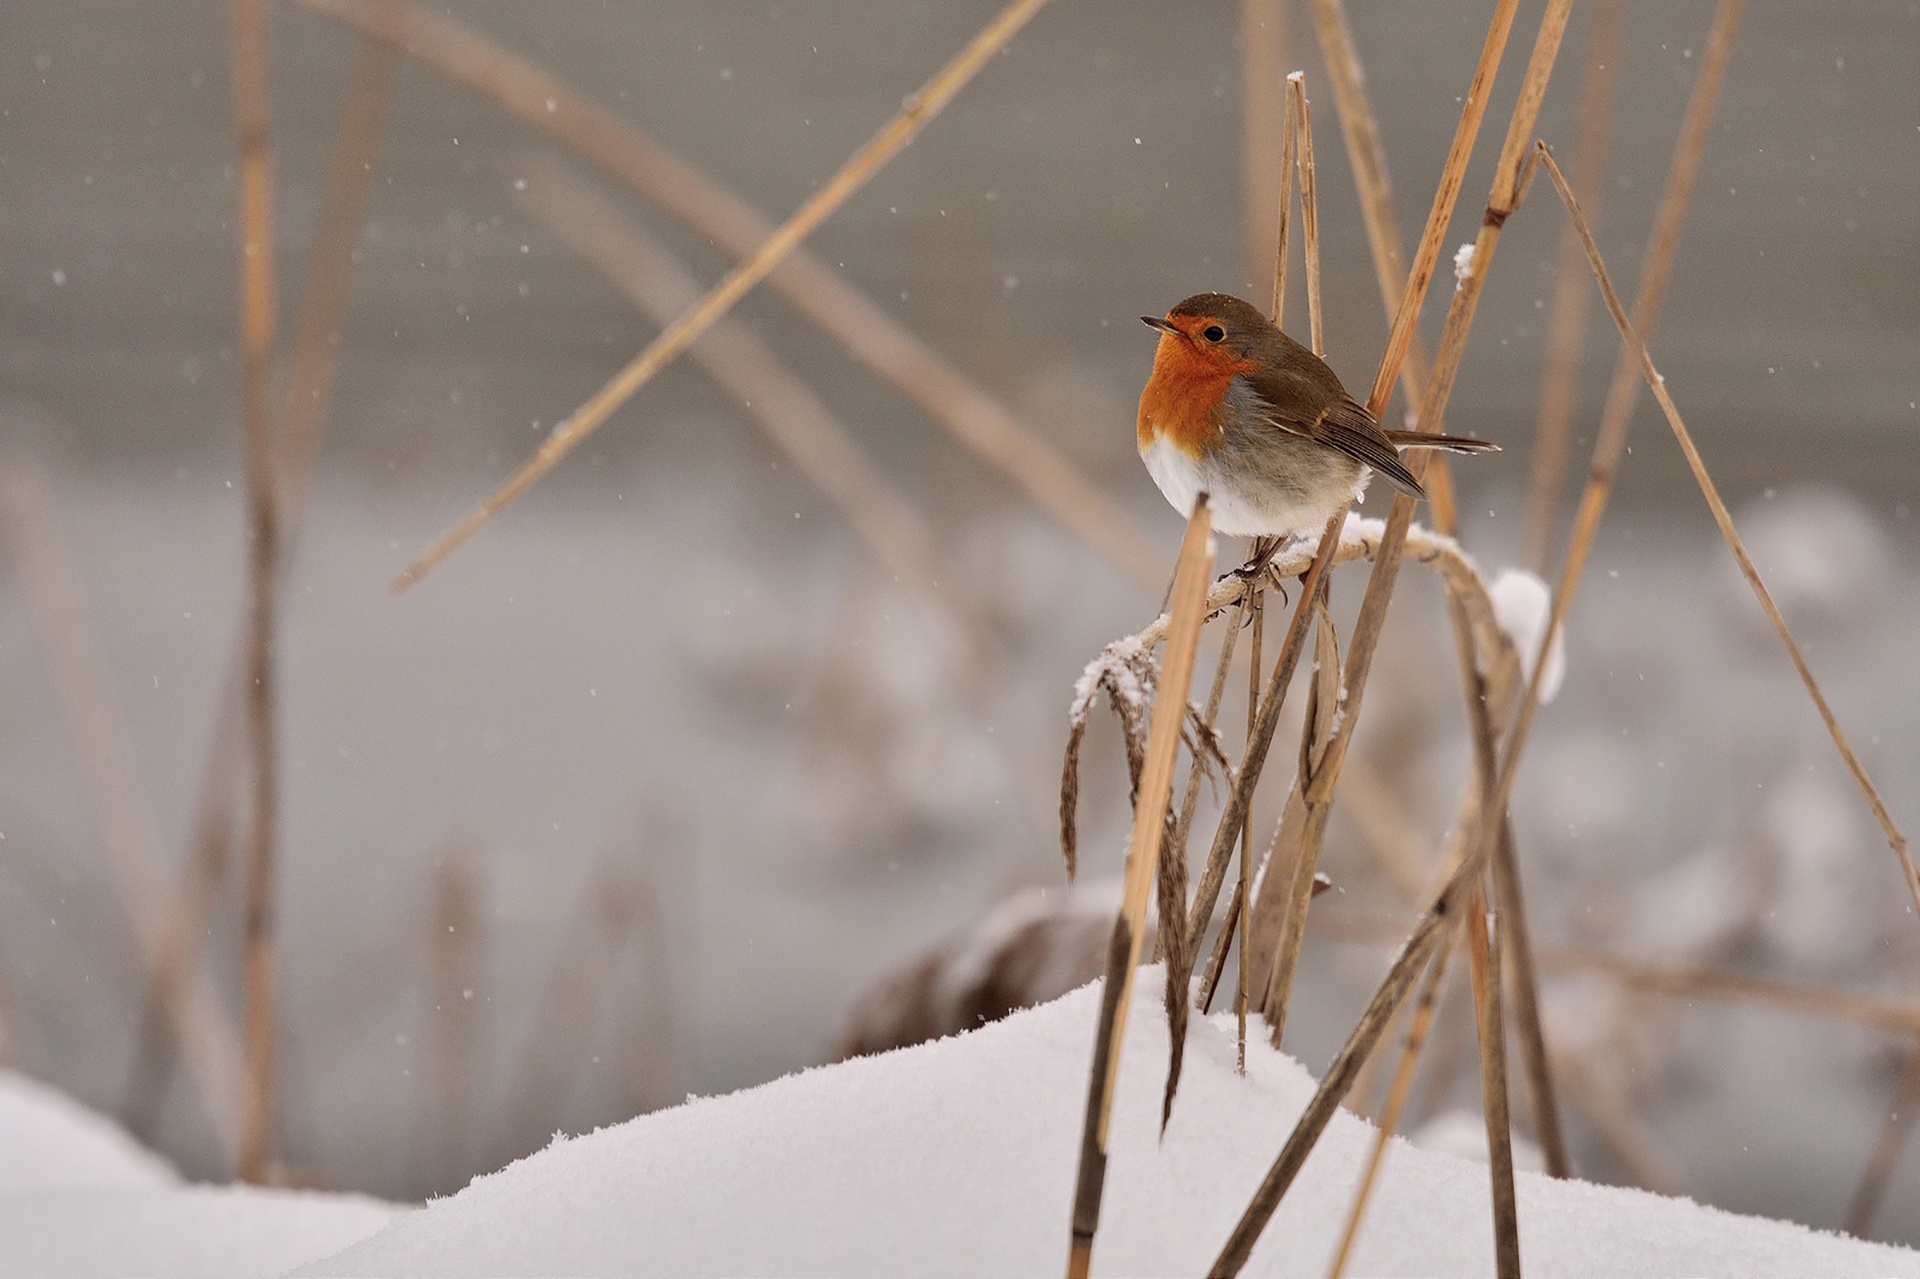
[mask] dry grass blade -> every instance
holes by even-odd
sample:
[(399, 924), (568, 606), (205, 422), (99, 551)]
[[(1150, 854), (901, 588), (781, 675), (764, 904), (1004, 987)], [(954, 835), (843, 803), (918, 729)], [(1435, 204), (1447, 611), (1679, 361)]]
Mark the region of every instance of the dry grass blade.
[(239, 149), (239, 219), (240, 335), (249, 529), (248, 564), (247, 717), (252, 799), (246, 845), (246, 879), (243, 923), (246, 1005), (247, 1085), (242, 1106), (238, 1169), (241, 1179), (257, 1183), (267, 1179), (272, 1158), (277, 1007), (277, 962), (274, 914), (278, 809), (274, 651), (279, 550), (278, 471), (273, 440), (270, 399), (276, 320), (272, 161), (269, 116), (265, 0), (233, 0), (234, 103)]
[[(0, 472), (0, 531), (11, 550), (80, 762), (88, 799), (112, 868), (114, 885), (143, 962), (155, 973), (162, 962), (164, 927), (158, 911), (165, 892), (159, 831), (97, 632), (87, 619), (72, 558), (59, 529), (43, 479), (33, 471)], [(239, 1144), (238, 1103), (244, 1083), (244, 1063), (240, 1039), (203, 976), (166, 986), (161, 1010), (170, 1024), (223, 1156), (230, 1157)]]
[(1811, 699), (1840, 756), (1881, 827), (1908, 888), (1916, 915), (1920, 919), (1920, 870), (1916, 868), (1907, 843), (1846, 736), (1740, 538), (1685, 425), (1643, 343), (1622, 306), (1568, 182), (1545, 145), (1539, 145), (1539, 153), (1579, 233), (1590, 266), (1615, 323), (1667, 419), (1716, 522)]
[[(978, 611), (958, 596), (958, 575), (948, 566), (931, 529), (808, 385), (747, 327), (720, 319), (690, 351), (706, 372), (739, 400), (800, 473), (838, 507), (871, 550), (908, 591), (919, 594), (950, 621), (967, 646), (976, 671), (985, 667), (992, 642)], [(700, 296), (695, 278), (635, 222), (586, 184), (555, 164), (534, 157), (526, 161), (527, 185), (520, 198), (561, 238), (661, 324), (669, 323)]]
[[(1545, 356), (1524, 520), (1522, 563), (1540, 572), (1546, 567), (1557, 521), (1563, 477), (1573, 431), (1574, 410), (1588, 315), (1583, 253), (1571, 228), (1562, 237), (1545, 340)], [(1587, 34), (1572, 177), (1584, 207), (1596, 218), (1610, 138), (1619, 59), (1618, 50), (1626, 7), (1626, 0), (1597, 0)]]
[(1888, 1113), (1848, 1210), (1843, 1229), (1850, 1234), (1865, 1238), (1870, 1230), (1914, 1123), (1916, 1107), (1920, 1105), (1920, 1039), (1910, 1046), (1906, 1065), (1901, 1074)]
[(1281, 123), (1283, 119), (1287, 26), (1284, 0), (1242, 0), (1239, 19), (1242, 93), (1242, 169), (1245, 204), (1244, 224), (1246, 276), (1254, 281), (1264, 276), (1279, 230), (1273, 215), (1284, 208)]
[[(1180, 549), (1170, 600), (1171, 618), (1164, 661), (1152, 709), (1146, 758), (1134, 810), (1133, 831), (1126, 863), (1121, 908), (1115, 922), (1094, 1049), (1072, 1215), (1068, 1275), (1085, 1278), (1089, 1268), (1103, 1190), (1110, 1111), (1128, 1013), (1130, 992), (1141, 947), (1148, 897), (1154, 882), (1176, 757), (1187, 715), (1187, 697), (1204, 620), (1213, 558), (1210, 511), (1203, 496), (1197, 500)], [(1178, 927), (1177, 919), (1162, 926)]]
[(1468, 904), (1468, 943), (1479, 1044), (1492, 1194), (1497, 1275), (1502, 1279), (1520, 1279), (1521, 1265), (1508, 1098), (1500, 952), (1502, 944), (1497, 927), (1499, 917), (1483, 908), (1483, 898), (1478, 893)]
[(906, 101), (903, 107), (754, 252), (741, 262), (695, 306), (684, 313), (597, 392), (556, 427), (526, 464), (393, 581), (392, 590), (403, 592), (546, 473), (768, 275), (790, 251), (814, 231), (929, 123), (1047, 1), (1012, 0), (961, 52)]
[[(1319, 356), (1325, 353), (1321, 305), (1319, 240), (1317, 220), (1317, 200), (1310, 106), (1305, 94), (1304, 73), (1294, 72), (1288, 78), (1289, 113), (1297, 131), (1296, 159), (1300, 186), (1303, 248), (1309, 309), (1310, 348)], [(1275, 316), (1277, 324), (1280, 313), (1277, 293)]]
[(1329, 1279), (1340, 1279), (1344, 1275), (1389, 1145), (1398, 1128), (1443, 986), (1450, 950), (1443, 949), (1436, 954), (1414, 1007), (1404, 1048), (1378, 1121), (1376, 1133), (1337, 1249), (1329, 1270)]

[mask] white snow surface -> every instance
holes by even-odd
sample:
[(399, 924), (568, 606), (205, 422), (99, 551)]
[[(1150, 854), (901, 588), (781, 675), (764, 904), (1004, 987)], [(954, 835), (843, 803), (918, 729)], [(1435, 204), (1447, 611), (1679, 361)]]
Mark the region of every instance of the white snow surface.
[[(1069, 1210), (1099, 983), (958, 1037), (791, 1076), (745, 1092), (695, 1101), (576, 1139), (563, 1139), (299, 1273), (310, 1275), (1058, 1275), (1064, 1267)], [(1158, 969), (1140, 973), (1120, 1072), (1095, 1273), (1204, 1273), (1316, 1085), (1305, 1068), (1254, 1038), (1246, 1078), (1236, 1076), (1231, 1019), (1197, 1022), (1188, 1047), (1182, 1092), (1163, 1142), (1155, 1132), (1167, 1045)], [(1622, 1189), (1519, 1175), (1522, 1253), (1528, 1274), (1920, 1275), (1920, 1254)], [(1485, 1275), (1493, 1271), (1486, 1165), (1396, 1142), (1351, 1270), (1358, 1274)], [(1324, 1274), (1373, 1129), (1342, 1110), (1255, 1250), (1247, 1274)]]
[(99, 1190), (143, 1190), (178, 1186), (181, 1177), (167, 1162), (138, 1143), (114, 1123), (60, 1091), (23, 1074), (0, 1069), (0, 1196), (33, 1191)]
[(15, 1072), (0, 1071), (0, 1279), (65, 1279), (133, 1275), (188, 1279), (271, 1275), (339, 1249), (376, 1231), (404, 1209), (358, 1196), (225, 1187), (185, 1186), (175, 1171), (108, 1120), (55, 1089)]

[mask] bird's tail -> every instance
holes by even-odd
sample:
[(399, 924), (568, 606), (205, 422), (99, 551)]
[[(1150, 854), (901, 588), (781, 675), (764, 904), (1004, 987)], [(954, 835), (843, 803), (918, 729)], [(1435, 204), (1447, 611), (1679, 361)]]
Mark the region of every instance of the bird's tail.
[(1397, 449), (1418, 448), (1436, 449), (1458, 453), (1472, 453), (1499, 451), (1499, 446), (1491, 442), (1467, 437), (1423, 433), (1417, 431), (1387, 430), (1383, 433)]

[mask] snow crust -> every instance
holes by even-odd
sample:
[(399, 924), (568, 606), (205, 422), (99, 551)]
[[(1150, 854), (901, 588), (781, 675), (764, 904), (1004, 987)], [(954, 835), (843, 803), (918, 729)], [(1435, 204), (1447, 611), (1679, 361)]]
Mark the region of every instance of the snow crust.
[[(299, 1273), (416, 1276), (572, 1274), (1058, 1275), (1064, 1265), (1077, 1143), (1099, 985), (963, 1035), (800, 1074), (727, 1097), (703, 1099), (551, 1146)], [(1163, 1142), (1155, 1131), (1167, 1044), (1157, 968), (1137, 982), (1114, 1112), (1108, 1180), (1093, 1269), (1100, 1274), (1203, 1274), (1315, 1086), (1305, 1068), (1253, 1037), (1247, 1078), (1236, 1077), (1230, 1017), (1195, 1024), (1180, 1098)], [(1920, 1275), (1920, 1253), (1701, 1207), (1687, 1201), (1523, 1173), (1519, 1179), (1523, 1258), (1528, 1274)], [(1396, 1142), (1352, 1269), (1357, 1274), (1483, 1275), (1493, 1272), (1486, 1165)], [(1255, 1251), (1249, 1275), (1324, 1274), (1372, 1129), (1342, 1110)]]
[(184, 1185), (176, 1172), (107, 1119), (51, 1087), (14, 1072), (0, 1071), (0, 1279), (64, 1279), (133, 1275), (191, 1279), (271, 1275), (339, 1249), (378, 1230), (405, 1209), (359, 1196)]

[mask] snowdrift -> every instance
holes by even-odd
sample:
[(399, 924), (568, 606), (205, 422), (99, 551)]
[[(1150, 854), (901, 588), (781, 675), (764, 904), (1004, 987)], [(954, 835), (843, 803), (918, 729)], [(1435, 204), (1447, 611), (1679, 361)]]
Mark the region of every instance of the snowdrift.
[[(1097, 985), (965, 1035), (789, 1077), (736, 1095), (699, 1100), (547, 1148), (298, 1273), (313, 1275), (1057, 1275), (1063, 1272), (1074, 1162), (1098, 997)], [(1236, 1076), (1231, 1019), (1195, 1024), (1181, 1096), (1163, 1142), (1155, 1131), (1167, 1046), (1158, 970), (1144, 971), (1137, 986), (1118, 1092), (1096, 1274), (1203, 1274), (1315, 1086), (1307, 1070), (1287, 1056), (1250, 1043), (1247, 1078)], [(1920, 1275), (1920, 1254), (1630, 1190), (1520, 1175), (1522, 1255), (1529, 1276), (1618, 1274), (1775, 1275)], [(1485, 1164), (1396, 1143), (1351, 1270), (1356, 1274), (1487, 1275), (1494, 1270)], [(1344, 1111), (1335, 1121), (1253, 1256), (1250, 1275), (1324, 1275), (1373, 1129)]]

